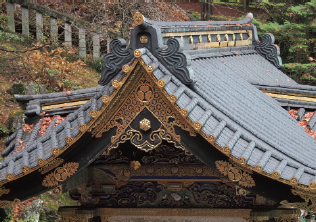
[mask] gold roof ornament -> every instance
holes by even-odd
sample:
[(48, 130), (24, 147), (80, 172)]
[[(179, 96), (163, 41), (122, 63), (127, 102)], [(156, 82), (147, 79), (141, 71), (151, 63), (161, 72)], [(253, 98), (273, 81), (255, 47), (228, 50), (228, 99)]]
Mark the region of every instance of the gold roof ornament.
[(143, 22), (143, 16), (140, 12), (136, 12), (134, 15), (134, 23), (137, 25), (141, 25)]

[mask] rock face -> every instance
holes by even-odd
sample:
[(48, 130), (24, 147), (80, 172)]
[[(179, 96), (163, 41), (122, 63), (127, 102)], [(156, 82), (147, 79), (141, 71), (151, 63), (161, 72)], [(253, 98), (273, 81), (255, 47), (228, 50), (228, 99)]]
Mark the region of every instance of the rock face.
[(9, 121), (9, 128), (12, 128), (17, 129), (23, 126), (24, 122), (24, 116), (23, 111), (19, 112), (19, 111), (14, 113), (10, 116)]
[(38, 222), (39, 220), (40, 215), (42, 207), (43, 201), (44, 200), (39, 199), (32, 201), (32, 204), (27, 207), (22, 214), (20, 219), (23, 221), (31, 221)]
[(22, 83), (18, 84), (13, 84), (9, 90), (7, 92), (12, 95), (17, 94), (25, 95), (26, 94), (26, 90), (24, 84), (20, 84)]

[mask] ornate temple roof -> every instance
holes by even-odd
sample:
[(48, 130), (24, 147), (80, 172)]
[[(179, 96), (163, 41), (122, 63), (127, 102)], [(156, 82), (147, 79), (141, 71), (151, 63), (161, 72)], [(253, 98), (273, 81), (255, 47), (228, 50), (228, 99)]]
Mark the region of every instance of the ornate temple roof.
[[(274, 45), (274, 37), (270, 34), (264, 34), (262, 41), (258, 40), (255, 26), (251, 23), (252, 15), (248, 14), (242, 21), (204, 22), (154, 22), (148, 20), (137, 12), (134, 18), (136, 25), (132, 33), (130, 46), (126, 47), (124, 40), (113, 40), (110, 45), (111, 51), (103, 59), (103, 69), (99, 83), (104, 86), (77, 91), (33, 96), (16, 96), (17, 100), (28, 102), (26, 116), (40, 116), (40, 118), (32, 130), (19, 129), (6, 140), (7, 147), (1, 154), (6, 157), (0, 164), (0, 181), (4, 184), (21, 177), (55, 158), (66, 149), (71, 149), (73, 142), (84, 135), (89, 127), (100, 118), (101, 113), (107, 113), (108, 98), (125, 83), (123, 79), (135, 68), (134, 63), (138, 61), (152, 73), (160, 88), (167, 93), (171, 105), (175, 106), (184, 119), (191, 123), (195, 131), (216, 150), (248, 169), (266, 177), (288, 185), (300, 185), (311, 190), (316, 189), (316, 165), (314, 161), (306, 161), (316, 156), (316, 141), (304, 131), (282, 106), (315, 109), (315, 101), (306, 101), (301, 98), (315, 95), (316, 87), (300, 85), (279, 70), (282, 64), (279, 54), (279, 48)], [(211, 166), (210, 157), (202, 147), (187, 148), (203, 162)], [(40, 134), (40, 126), (47, 116), (70, 114), (66, 116), (56, 116), (50, 120), (48, 127)], [(88, 157), (89, 163), (108, 147), (104, 145)], [(39, 115), (46, 109), (48, 115)], [(71, 104), (76, 101), (83, 101), (77, 105)], [(288, 92), (286, 97), (277, 96)], [(292, 98), (294, 92), (297, 98)]]

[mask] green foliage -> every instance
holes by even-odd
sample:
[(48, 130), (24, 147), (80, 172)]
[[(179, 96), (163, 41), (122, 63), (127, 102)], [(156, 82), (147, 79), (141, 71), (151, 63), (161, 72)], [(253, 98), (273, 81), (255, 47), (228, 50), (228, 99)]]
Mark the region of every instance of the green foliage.
[(0, 41), (14, 41), (23, 42), (24, 40), (24, 38), (18, 35), (17, 34), (4, 32), (0, 30)]
[(293, 78), (297, 81), (308, 79), (315, 82), (316, 72), (315, 66), (316, 46), (316, 3), (312, 3), (308, 2), (308, 3), (296, 5), (283, 3), (281, 4), (265, 3), (263, 7), (269, 16), (268, 22), (256, 20), (254, 20), (254, 23), (257, 27), (259, 36), (265, 33), (272, 33), (275, 37), (276, 41), (275, 43), (279, 45), (281, 49), (281, 55), (284, 65), (283, 71)]
[(15, 132), (16, 129), (12, 128), (8, 128), (5, 124), (1, 123), (0, 124), (0, 137), (7, 136), (12, 133)]

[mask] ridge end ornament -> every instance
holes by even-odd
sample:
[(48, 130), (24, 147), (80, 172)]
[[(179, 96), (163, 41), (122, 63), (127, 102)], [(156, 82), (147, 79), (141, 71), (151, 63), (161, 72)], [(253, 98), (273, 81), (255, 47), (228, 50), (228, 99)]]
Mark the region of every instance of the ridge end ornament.
[(164, 65), (165, 65), (168, 70), (179, 79), (182, 83), (186, 85), (190, 85), (194, 84), (194, 73), (190, 63), (191, 59), (190, 55), (183, 53), (183, 41), (180, 39), (174, 38), (170, 38), (167, 42), (167, 48), (165, 49), (159, 48), (155, 54), (157, 54), (157, 57), (160, 62)]
[(275, 40), (275, 38), (273, 34), (269, 33), (266, 33), (262, 35), (262, 41), (259, 41), (257, 38), (255, 44), (256, 50), (260, 55), (264, 57), (269, 61), (275, 66), (278, 68), (280, 68), (284, 65), (282, 65), (282, 60), (280, 56), (280, 50), (278, 46), (274, 44)]
[(133, 19), (134, 17), (134, 23), (137, 25), (141, 25), (142, 24), (144, 19), (142, 14), (139, 12), (137, 12), (135, 13)]
[(106, 54), (103, 58), (102, 63), (103, 68), (101, 72), (101, 78), (98, 83), (103, 86), (108, 84), (121, 70), (121, 67), (125, 64), (126, 64), (132, 59), (133, 55), (132, 51), (130, 48), (126, 48), (127, 44), (125, 40), (123, 39), (115, 39), (111, 41), (110, 46), (110, 52)]

